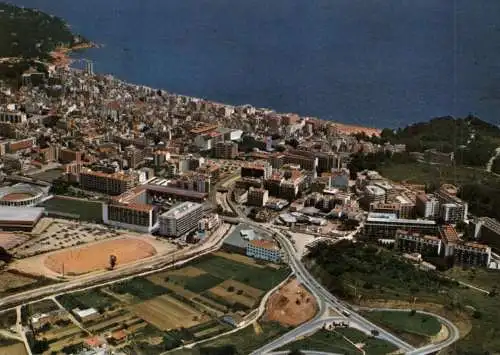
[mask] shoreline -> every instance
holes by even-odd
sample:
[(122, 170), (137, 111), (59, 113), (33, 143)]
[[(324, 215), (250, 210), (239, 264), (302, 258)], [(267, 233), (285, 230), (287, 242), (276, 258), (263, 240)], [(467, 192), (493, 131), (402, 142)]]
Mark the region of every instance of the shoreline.
[(94, 48), (100, 48), (101, 46), (93, 42), (89, 41), (90, 42), (86, 42), (67, 47), (59, 47), (50, 52), (49, 54), (52, 59), (51, 64), (55, 65), (56, 67), (60, 67), (69, 68), (74, 61), (75, 60), (69, 56), (72, 52)]

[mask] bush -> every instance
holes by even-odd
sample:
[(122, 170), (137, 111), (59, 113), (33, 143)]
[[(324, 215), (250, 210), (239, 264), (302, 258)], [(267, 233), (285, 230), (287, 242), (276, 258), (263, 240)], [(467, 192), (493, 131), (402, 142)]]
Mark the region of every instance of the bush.
[(228, 292), (234, 292), (235, 288), (233, 286), (229, 286), (227, 289)]

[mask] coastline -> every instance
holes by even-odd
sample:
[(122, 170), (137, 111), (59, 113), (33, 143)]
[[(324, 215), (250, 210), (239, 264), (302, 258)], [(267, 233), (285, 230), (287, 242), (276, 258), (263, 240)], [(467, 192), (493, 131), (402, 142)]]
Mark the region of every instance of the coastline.
[(68, 47), (59, 47), (49, 53), (52, 60), (52, 64), (56, 66), (56, 67), (60, 67), (69, 68), (74, 61), (70, 56), (71, 52), (93, 48), (100, 48), (101, 46), (93, 42), (90, 41), (78, 44)]

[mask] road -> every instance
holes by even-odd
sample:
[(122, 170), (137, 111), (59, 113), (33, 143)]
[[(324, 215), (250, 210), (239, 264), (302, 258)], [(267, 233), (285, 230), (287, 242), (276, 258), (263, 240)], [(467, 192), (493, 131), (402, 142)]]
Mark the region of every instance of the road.
[[(445, 348), (449, 346), (458, 340), (460, 336), (458, 328), (451, 322), (445, 318), (433, 313), (428, 312), (424, 311), (417, 311), (417, 313), (424, 314), (437, 318), (442, 324), (448, 328), (449, 334), (448, 338), (445, 340), (436, 344), (430, 344), (425, 346), (406, 353), (408, 355), (420, 355), (432, 353)], [(410, 309), (400, 309), (378, 308), (358, 308), (371, 311), (401, 312), (409, 313), (413, 310)]]
[[(432, 315), (438, 318), (447, 326), (450, 331), (450, 335), (447, 340), (436, 344), (430, 344), (424, 347), (417, 349), (397, 337), (384, 329), (366, 319), (354, 311), (351, 306), (338, 299), (334, 296), (319, 283), (315, 279), (308, 271), (302, 263), (300, 256), (297, 255), (291, 243), (282, 232), (267, 224), (261, 225), (247, 218), (233, 202), (228, 197), (228, 203), (231, 207), (238, 215), (238, 220), (246, 223), (257, 229), (266, 231), (274, 236), (287, 255), (289, 264), (297, 277), (311, 292), (316, 298), (320, 302), (332, 307), (337, 311), (343, 314), (349, 314), (349, 322), (353, 322), (367, 329), (378, 331), (378, 338), (383, 339), (397, 346), (406, 353), (411, 354), (428, 354), (436, 352), (447, 347), (459, 338), (459, 332), (455, 325), (444, 318), (437, 315)], [(287, 343), (301, 332), (302, 326), (307, 329), (320, 319), (315, 319), (293, 330), (282, 337), (268, 344), (253, 352), (252, 354), (265, 354)], [(291, 333), (289, 337), (286, 336)]]
[(164, 270), (173, 266), (181, 265), (191, 260), (214, 251), (220, 248), (227, 234), (225, 234), (215, 239), (208, 239), (201, 243), (173, 253), (159, 256), (134, 263), (129, 265), (125, 265), (115, 270), (92, 274), (70, 281), (42, 287), (5, 297), (0, 300), (0, 310), (41, 299), (47, 296), (108, 284), (139, 276), (143, 276)]
[[(298, 279), (313, 295), (317, 299), (319, 304), (325, 304), (334, 308), (341, 313), (350, 314), (349, 321), (357, 323), (368, 329), (379, 331), (379, 338), (389, 341), (404, 351), (412, 351), (414, 347), (378, 326), (374, 324), (352, 311), (351, 307), (346, 305), (335, 297), (320, 284), (315, 279), (308, 271), (302, 263), (300, 257), (296, 253), (291, 243), (281, 231), (273, 228), (269, 225), (257, 223), (247, 218), (232, 201), (229, 197), (227, 201), (229, 205), (238, 215), (239, 219), (259, 230), (262, 230), (274, 236), (284, 250), (287, 256), (289, 264)], [(277, 347), (268, 344), (251, 354), (263, 354), (271, 351)], [(232, 195), (228, 192), (228, 196)]]

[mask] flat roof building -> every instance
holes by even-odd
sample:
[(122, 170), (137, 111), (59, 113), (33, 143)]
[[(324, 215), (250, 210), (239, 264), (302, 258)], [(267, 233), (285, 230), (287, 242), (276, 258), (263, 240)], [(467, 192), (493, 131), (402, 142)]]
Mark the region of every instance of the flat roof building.
[(184, 202), (159, 216), (159, 234), (171, 237), (179, 237), (197, 227), (198, 223), (203, 218), (203, 209), (201, 204), (190, 202)]
[(31, 231), (35, 226), (43, 215), (44, 211), (44, 208), (38, 207), (22, 207), (0, 206), (0, 229), (5, 230), (14, 230)]
[(404, 230), (409, 232), (413, 232), (429, 234), (435, 234), (437, 231), (437, 225), (435, 221), (414, 219), (399, 219), (395, 213), (376, 213), (370, 212), (365, 222), (364, 235), (370, 238), (395, 238), (397, 230)]

